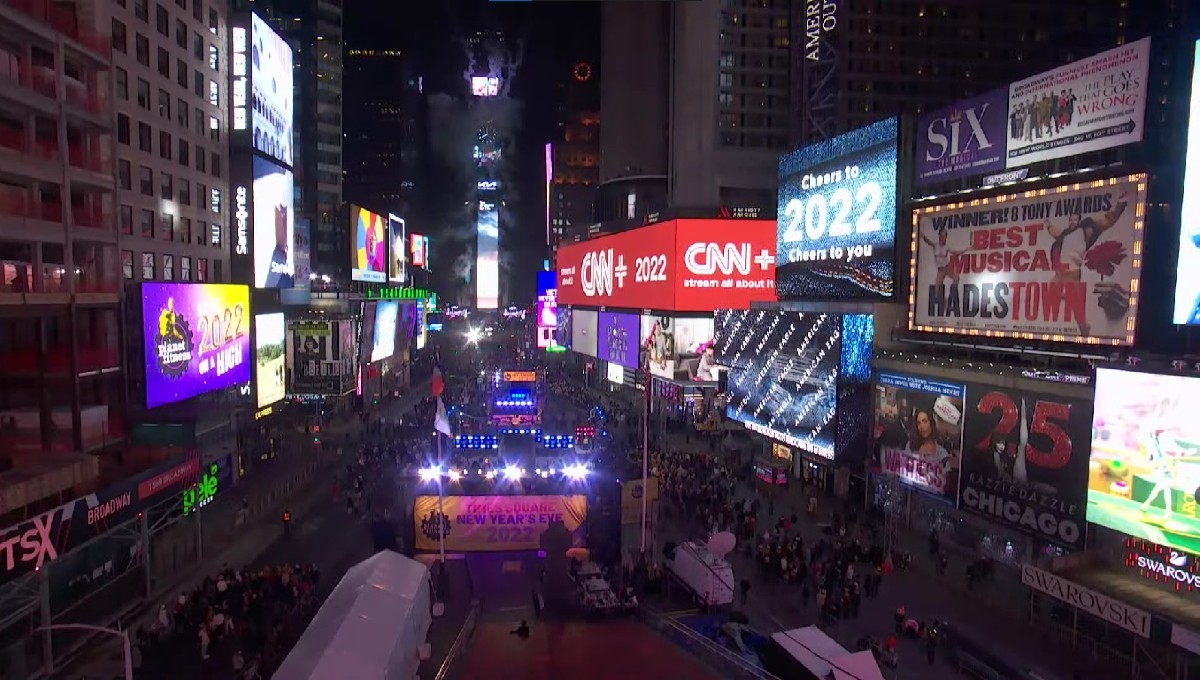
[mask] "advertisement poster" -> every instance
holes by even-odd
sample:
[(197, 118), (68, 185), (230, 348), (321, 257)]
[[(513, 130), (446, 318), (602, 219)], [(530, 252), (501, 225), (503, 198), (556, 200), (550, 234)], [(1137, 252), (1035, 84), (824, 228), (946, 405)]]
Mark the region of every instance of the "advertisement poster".
[(914, 210), (911, 326), (915, 330), (1071, 342), (1098, 342), (1114, 345), (1132, 344), (1137, 308), (1137, 283), (1140, 276), (1146, 178), (1143, 174), (1079, 184), (1064, 185), (1045, 190)]
[(895, 280), (894, 261), (896, 231), (899, 122), (893, 118), (797, 150), (780, 158), (776, 242), (776, 293), (779, 300), (883, 298), (892, 297)]
[(257, 407), (262, 408), (282, 400), (286, 393), (286, 321), (283, 313), (255, 315), (255, 390)]
[(598, 317), (597, 312), (588, 310), (574, 310), (571, 326), (572, 334), (572, 340), (570, 346), (575, 352), (586, 356), (597, 357), (598, 344), (597, 339)]
[(556, 273), (552, 271), (538, 271), (537, 276), (537, 303), (536, 307), (537, 317), (537, 347), (541, 349), (547, 348), (553, 345), (559, 323), (558, 319), (557, 288)]
[(742, 310), (729, 312), (714, 353), (717, 362), (730, 367), (728, 374), (729, 396), (726, 417), (743, 423), (747, 428), (819, 457), (831, 459), (835, 456), (837, 390), (841, 359), (841, 317), (836, 315), (769, 310)]
[(251, 381), (249, 289), (245, 286), (224, 284), (144, 283), (141, 287), (146, 398), (147, 408), (153, 408)]
[(415, 325), (415, 349), (420, 350), (426, 347), (428, 339), (428, 322), (427, 324), (428, 311), (425, 300), (418, 300), (415, 307), (416, 314)]
[(557, 255), (559, 304), (623, 307), (633, 309), (672, 309), (674, 299), (675, 265), (675, 222), (663, 222), (629, 231), (573, 244), (561, 244)]
[(347, 321), (333, 322), (301, 321), (289, 324), (292, 359), (292, 391), (297, 394), (332, 395), (342, 394), (343, 386), (352, 383), (353, 373), (353, 340), (351, 323)]
[(1200, 325), (1200, 221), (1194, 217), (1200, 213), (1200, 41), (1196, 42), (1194, 50), (1188, 120), (1187, 144), (1185, 154), (1185, 170), (1180, 214), (1185, 216), (1180, 226), (1176, 282), (1173, 317), (1175, 324)]
[(428, 269), (426, 253), (426, 248), (427, 238), (420, 234), (411, 233), (408, 235), (410, 260), (412, 266), (420, 268)]
[(639, 331), (639, 317), (631, 314), (623, 314), (599, 312), (598, 319), (597, 347), (598, 351), (597, 358), (616, 363), (626, 368), (636, 369), (638, 365)]
[(572, 348), (573, 335), (572, 325), (573, 313), (570, 308), (559, 307), (557, 313), (557, 328), (555, 334), (555, 344), (563, 347)]
[(253, 251), (255, 288), (294, 288), (294, 192), (292, 172), (266, 159), (253, 157)]
[(964, 177), (982, 175), (1005, 168), (1008, 118), (1008, 88), (1001, 88), (976, 97), (961, 101), (925, 114), (918, 119), (914, 182), (918, 186)]
[(1016, 168), (1044, 161), (1141, 142), (1143, 138), (1145, 108), (1149, 84), (1148, 74), (1151, 42), (1148, 37), (1010, 84), (1008, 98), (1009, 131), (1007, 147), (1007, 168)]
[(383, 283), (387, 278), (387, 236), (385, 232), (385, 222), (382, 216), (351, 203), (350, 208), (350, 222), (353, 228), (352, 281)]
[(667, 379), (696, 380), (705, 353), (713, 341), (714, 323), (713, 318), (689, 318), (654, 316), (642, 316), (642, 342), (646, 352), (646, 366), (653, 375)]
[(1193, 408), (1200, 396), (1200, 378), (1098, 368), (1096, 372), (1094, 417), (1087, 488), (1087, 521), (1142, 539), (1191, 554), (1200, 554), (1200, 514), (1197, 499), (1200, 494), (1200, 422)]
[[(712, 219), (681, 219), (675, 221), (676, 243), (674, 257), (678, 260), (674, 268), (679, 274), (675, 281), (674, 304), (665, 308), (677, 311), (711, 311), (718, 308), (744, 308), (757, 301), (775, 301), (775, 223), (769, 220), (740, 220), (734, 225), (732, 220)], [(648, 304), (639, 307), (656, 307)]]
[(396, 331), (399, 313), (399, 303), (395, 301), (378, 301), (376, 305), (374, 317), (370, 361), (374, 362), (389, 358), (394, 354), (395, 350)]
[(311, 224), (309, 219), (297, 217), (294, 220), (293, 256), (294, 268), (294, 287), (305, 289), (309, 288), (312, 274), (311, 261), (312, 244), (311, 237)]
[(389, 269), (388, 274), (389, 281), (396, 283), (404, 283), (407, 279), (407, 260), (408, 256), (406, 226), (405, 220), (394, 214), (388, 214)]
[(1085, 510), (1092, 414), (1090, 402), (988, 385), (967, 383), (964, 414), (963, 441), (958, 506), (1060, 546), (1075, 549), (1083, 548), (1086, 528)]
[(497, 309), (499, 305), (499, 207), (494, 201), (479, 200), (478, 204), (477, 225), (477, 256), (475, 277), (476, 285), (476, 309)]
[(876, 378), (875, 429), (877, 458), (876, 462), (883, 473), (896, 477), (903, 483), (943, 499), (951, 504), (956, 503), (962, 450), (964, 385), (914, 376), (879, 372)]
[(270, 28), (262, 18), (254, 13), (252, 21), (252, 64), (251, 69), (252, 91), (253, 148), (278, 160), (289, 167), (293, 165), (293, 122), (294, 118), (293, 53), (288, 43)]
[(574, 536), (573, 545), (582, 546), (584, 542), (587, 499), (582, 495), (564, 496), (445, 496), (440, 514), (438, 496), (418, 496), (415, 500), (416, 546), (417, 550), (438, 550), (443, 536), (446, 550), (455, 552), (522, 551), (540, 549), (541, 534), (554, 523), (562, 523)]
[(640, 334), (644, 363), (642, 367), (653, 375), (670, 380), (674, 379), (676, 353), (674, 335), (674, 321), (670, 316), (644, 315), (640, 319)]

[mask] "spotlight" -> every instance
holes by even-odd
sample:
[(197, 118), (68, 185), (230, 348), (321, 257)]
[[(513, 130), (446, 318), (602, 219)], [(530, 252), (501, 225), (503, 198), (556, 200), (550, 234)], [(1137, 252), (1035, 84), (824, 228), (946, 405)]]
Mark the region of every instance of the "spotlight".
[(484, 474), (485, 479), (490, 480), (494, 480), (496, 475), (496, 471), (488, 469)]
[(580, 481), (586, 478), (589, 472), (586, 466), (578, 463), (566, 466), (563, 470), (563, 474), (572, 480)]
[(506, 480), (515, 481), (521, 479), (523, 472), (521, 468), (514, 466), (508, 466), (504, 468), (504, 477)]
[(462, 474), (459, 470), (450, 470), (448, 474), (449, 481), (456, 482), (460, 481)]
[(436, 481), (442, 474), (442, 470), (437, 467), (421, 468), (418, 473), (421, 480), (425, 482)]

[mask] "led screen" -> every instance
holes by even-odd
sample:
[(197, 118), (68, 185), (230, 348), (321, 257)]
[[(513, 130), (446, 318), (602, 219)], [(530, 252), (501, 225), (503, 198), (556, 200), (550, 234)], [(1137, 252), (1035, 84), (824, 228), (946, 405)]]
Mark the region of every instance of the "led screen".
[(1200, 214), (1200, 41), (1196, 41), (1194, 53), (1185, 162), (1184, 184), (1181, 209), (1181, 214), (1189, 218), (1181, 223), (1173, 317), (1176, 324), (1200, 325), (1200, 221), (1194, 219), (1195, 215)]
[(396, 331), (399, 311), (399, 303), (395, 301), (381, 301), (376, 304), (373, 326), (371, 357), (371, 362), (379, 361), (390, 357), (394, 354), (395, 348)]
[(286, 326), (284, 313), (255, 315), (255, 389), (257, 406), (261, 408), (282, 400), (286, 393)]
[[(642, 316), (641, 321), (641, 344), (645, 351), (645, 367), (654, 375), (668, 379), (687, 380), (710, 380), (711, 377), (698, 378), (698, 374), (711, 375), (712, 367), (705, 360), (705, 354), (712, 342), (714, 333), (714, 321), (712, 317), (698, 318), (676, 318), (661, 316)], [(706, 364), (702, 370), (701, 364)]]
[(472, 95), (479, 97), (489, 97), (498, 95), (500, 79), (496, 77), (472, 76), (471, 81)]
[(309, 219), (297, 217), (294, 221), (293, 255), (295, 287), (300, 288), (306, 288), (310, 286), (312, 270), (311, 263), (312, 259), (311, 236), (311, 224)]
[(499, 210), (496, 202), (480, 200), (478, 204), (477, 229), (476, 309), (496, 309), (499, 305), (499, 285), (498, 220)]
[(356, 205), (350, 204), (350, 220), (353, 238), (352, 265), (352, 281), (381, 283), (387, 281), (387, 237), (384, 217), (380, 215)]
[(572, 335), (573, 315), (573, 311), (569, 308), (564, 308), (560, 307), (557, 312), (557, 328), (555, 334), (555, 344), (564, 347), (571, 348), (573, 339)]
[(752, 310), (730, 312), (723, 319), (715, 352), (716, 362), (729, 366), (728, 379), (730, 397), (726, 414), (749, 428), (820, 457), (832, 459), (835, 453), (837, 390), (841, 359), (841, 317), (836, 315), (779, 311)]
[(293, 163), (293, 108), (294, 98), (292, 49), (284, 39), (276, 33), (257, 15), (253, 15), (252, 26), (252, 52), (251, 59), (253, 148), (278, 160), (290, 167)]
[(253, 251), (255, 286), (259, 288), (293, 288), (295, 284), (295, 254), (294, 250), (295, 228), (293, 172), (262, 157), (254, 157), (253, 162)]
[(428, 269), (426, 252), (427, 238), (419, 234), (410, 233), (408, 236), (409, 246), (410, 263), (415, 267)]
[(636, 315), (600, 312), (598, 316), (597, 357), (634, 370), (638, 365), (638, 351), (640, 344), (640, 317)]
[(397, 283), (404, 283), (407, 278), (407, 264), (408, 256), (406, 226), (405, 220), (393, 214), (388, 215), (388, 233), (389, 281)]
[(418, 300), (416, 307), (417, 314), (415, 322), (416, 322), (415, 336), (416, 350), (424, 349), (427, 343), (428, 323), (428, 312), (425, 302)]
[(552, 271), (538, 271), (537, 276), (537, 347), (544, 348), (553, 345), (558, 326), (558, 313), (556, 279), (556, 273)]
[(146, 402), (148, 409), (184, 400), (205, 393), (249, 382), (251, 378), (250, 359), (250, 317), (249, 291), (246, 286), (222, 284), (144, 283), (141, 290), (142, 306)]
[(811, 298), (876, 298), (892, 296), (895, 282), (894, 244), (896, 231), (898, 141), (899, 121), (893, 118), (803, 148), (782, 157), (779, 162), (778, 214), (776, 232), (776, 292), (780, 300)]
[(875, 414), (876, 462), (883, 473), (894, 476), (904, 483), (952, 503), (957, 499), (963, 434), (964, 385), (914, 376), (886, 373), (877, 375)]
[(1087, 497), (1087, 521), (1191, 554), (1200, 554), (1200, 454), (1200, 419), (1196, 418), (1194, 405), (1200, 402), (1200, 378), (1175, 375), (1163, 375), (1102, 368), (1096, 370), (1095, 396)]
[(593, 357), (597, 357), (597, 312), (588, 310), (573, 310), (571, 325), (571, 349), (580, 354)]

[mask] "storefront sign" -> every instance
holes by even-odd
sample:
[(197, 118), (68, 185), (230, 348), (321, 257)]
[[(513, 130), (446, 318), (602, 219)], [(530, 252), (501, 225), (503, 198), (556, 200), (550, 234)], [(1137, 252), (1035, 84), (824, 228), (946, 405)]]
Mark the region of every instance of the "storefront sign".
[(440, 514), (438, 496), (420, 496), (415, 499), (416, 546), (417, 550), (438, 550), (443, 535), (446, 549), (458, 552), (537, 550), (540, 546), (541, 534), (554, 523), (561, 523), (576, 536), (576, 545), (583, 545), (583, 526), (587, 513), (587, 498), (581, 495), (565, 496), (450, 496), (443, 499)]
[(790, 448), (778, 443), (772, 443), (772, 455), (776, 458), (781, 459), (790, 463), (793, 461), (793, 454)]
[(500, 379), (504, 382), (527, 383), (538, 382), (540, 374), (536, 371), (503, 371)]
[(1143, 578), (1158, 583), (1169, 585), (1179, 592), (1195, 594), (1200, 586), (1200, 566), (1196, 565), (1196, 556), (1150, 542), (1134, 538), (1126, 538), (1125, 543), (1127, 550), (1125, 566)]
[(367, 299), (380, 300), (425, 300), (433, 298), (434, 294), (429, 290), (421, 288), (384, 288), (376, 290), (367, 290)]
[(1056, 575), (1029, 565), (1022, 564), (1021, 568), (1022, 582), (1027, 586), (1084, 611), (1142, 637), (1150, 638), (1151, 615), (1144, 611), (1133, 607)]
[(254, 416), (254, 420), (260, 420), (264, 418), (269, 417), (274, 411), (274, 406), (268, 406), (255, 412)]
[(234, 254), (239, 255), (249, 255), (249, 189), (244, 185), (238, 185), (235, 190), (235, 247)]

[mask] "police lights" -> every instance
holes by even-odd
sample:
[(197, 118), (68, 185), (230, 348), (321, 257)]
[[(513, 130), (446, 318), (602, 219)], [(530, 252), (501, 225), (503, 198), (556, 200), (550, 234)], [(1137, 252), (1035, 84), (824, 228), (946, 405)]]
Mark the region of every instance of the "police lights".
[(502, 428), (500, 431), (501, 434), (522, 435), (534, 435), (540, 438), (542, 430), (534, 428)]
[(569, 449), (574, 447), (575, 441), (575, 437), (568, 435), (546, 435), (537, 437), (537, 440), (544, 448), (551, 449)]
[(497, 437), (488, 435), (460, 435), (455, 437), (454, 442), (455, 447), (461, 449), (499, 449), (499, 443)]

